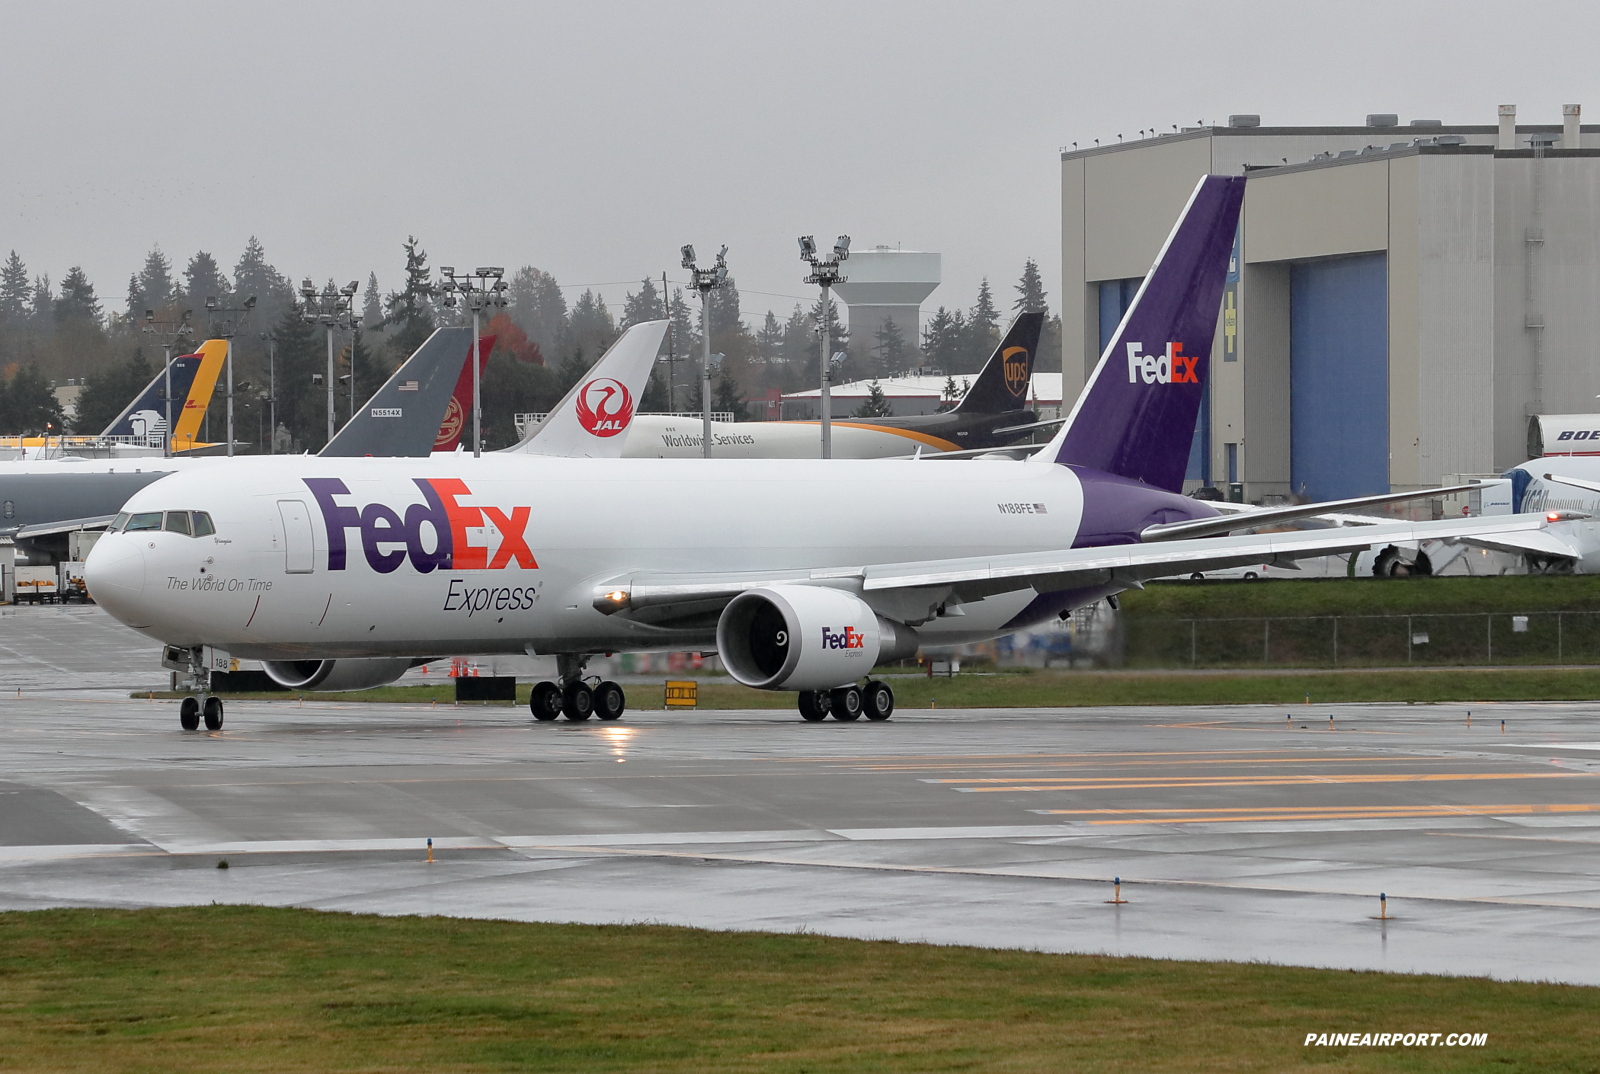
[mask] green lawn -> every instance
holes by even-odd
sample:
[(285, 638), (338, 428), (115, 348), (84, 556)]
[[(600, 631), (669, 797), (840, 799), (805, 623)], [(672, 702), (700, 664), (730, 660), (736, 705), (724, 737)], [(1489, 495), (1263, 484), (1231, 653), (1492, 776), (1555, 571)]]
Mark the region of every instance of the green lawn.
[(1119, 595), (1121, 607), (1126, 618), (1231, 618), (1354, 615), (1433, 614), (1499, 612), (1514, 613), (1565, 611), (1600, 611), (1600, 576), (1563, 576), (1446, 577), (1402, 579), (1346, 579), (1274, 580), (1247, 582), (1221, 581), (1157, 583)]
[[(240, 906), (130, 911), (58, 910), (0, 915), (0, 1070), (103, 1071), (664, 1071), (1276, 1071), (1305, 1068), (1351, 1071), (1595, 1070), (1600, 1048), (1600, 989), (1232, 964), (1105, 958), (646, 926), (588, 927), (427, 918), (386, 918)], [(1483, 1048), (1305, 1047), (1308, 1032), (1487, 1032)], [(1138, 914), (1137, 902), (1106, 913)]]

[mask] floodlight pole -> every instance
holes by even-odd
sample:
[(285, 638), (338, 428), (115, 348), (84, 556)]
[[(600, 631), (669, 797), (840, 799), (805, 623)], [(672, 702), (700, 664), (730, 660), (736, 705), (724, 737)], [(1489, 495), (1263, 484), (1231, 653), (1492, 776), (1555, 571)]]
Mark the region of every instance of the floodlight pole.
[(226, 348), (225, 358), (227, 391), (226, 398), (227, 455), (233, 458), (235, 437), (234, 420), (234, 386), (232, 341), (237, 332), (239, 321), (253, 310), (257, 301), (255, 295), (246, 299), (243, 307), (221, 307), (215, 297), (207, 297), (206, 308), (213, 317), (219, 314), (238, 314), (239, 318), (229, 318), (219, 336), (225, 340)]
[(310, 278), (305, 278), (301, 288), (304, 304), (303, 317), (307, 322), (324, 324), (326, 335), (327, 361), (325, 384), (327, 396), (327, 440), (331, 442), (336, 432), (336, 415), (335, 398), (336, 384), (333, 339), (334, 328), (354, 324), (354, 297), (360, 286), (354, 280), (342, 288), (336, 288), (331, 280), (319, 293)]
[(481, 457), (481, 348), (479, 334), (479, 316), (485, 305), (502, 308), (508, 304), (505, 293), (510, 286), (503, 281), (504, 267), (478, 267), (471, 274), (457, 273), (453, 267), (443, 266), (440, 270), (445, 281), (441, 288), (445, 294), (445, 305), (452, 308), (456, 303), (458, 294), (471, 311), (473, 318), (472, 378), (473, 388), (473, 458)]
[(162, 343), (165, 361), (164, 372), (164, 390), (166, 429), (163, 439), (163, 458), (170, 458), (172, 453), (173, 431), (172, 410), (171, 351), (175, 343), (192, 333), (192, 327), (189, 321), (193, 311), (185, 310), (179, 322), (156, 321), (154, 310), (147, 309), (145, 316), (146, 325), (141, 330), (146, 333), (153, 333), (164, 327), (170, 327), (174, 329)]
[(710, 376), (710, 337), (711, 333), (709, 299), (710, 293), (724, 285), (728, 275), (725, 257), (729, 247), (723, 244), (713, 267), (702, 270), (696, 266), (693, 245), (687, 245), (682, 248), (682, 267), (690, 271), (692, 287), (700, 292), (702, 304), (702, 333), (703, 337), (702, 386), (703, 458), (710, 458), (712, 441), (711, 424)]
[(847, 282), (847, 278), (839, 274), (839, 265), (848, 258), (850, 239), (849, 235), (840, 235), (834, 246), (834, 257), (830, 260), (819, 260), (812, 235), (799, 238), (802, 259), (812, 266), (812, 272), (802, 282), (821, 284), (821, 303), (819, 353), (821, 432), (821, 459), (831, 459), (831, 424), (830, 363), (831, 341), (830, 320), (831, 306), (830, 289), (833, 284)]
[(263, 332), (260, 337), (269, 343), (269, 397), (270, 421), (274, 429), (274, 441), (269, 442), (269, 454), (275, 453), (276, 415), (275, 356), (276, 336), (275, 332)]

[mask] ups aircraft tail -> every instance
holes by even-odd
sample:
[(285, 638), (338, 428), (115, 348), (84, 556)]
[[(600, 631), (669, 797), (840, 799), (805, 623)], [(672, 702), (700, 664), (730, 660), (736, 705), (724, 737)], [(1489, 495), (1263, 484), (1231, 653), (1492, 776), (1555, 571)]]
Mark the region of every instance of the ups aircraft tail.
[(470, 327), (438, 328), (368, 401), (318, 454), (327, 457), (429, 457), (463, 370), (470, 357), (472, 331)]
[(1060, 432), (1034, 460), (1082, 466), (1175, 492), (1181, 490), (1199, 410), (1207, 384), (1209, 359), (1246, 182), (1243, 177), (1206, 176), (1200, 180)]
[(167, 366), (158, 372), (139, 394), (99, 435), (106, 437), (116, 436), (137, 437), (158, 442), (165, 435), (171, 436), (171, 450), (175, 453), (192, 449), (226, 357), (227, 345), (225, 340), (207, 340), (196, 353), (174, 357), (170, 364), (172, 409), (172, 430), (167, 430)]
[(545, 421), (509, 452), (540, 455), (601, 458), (620, 458), (639, 398), (643, 393), (667, 329), (667, 320), (642, 322), (627, 329), (553, 409)]
[(991, 356), (954, 410), (959, 413), (1003, 413), (1025, 409), (1044, 317), (1043, 312), (1019, 313)]

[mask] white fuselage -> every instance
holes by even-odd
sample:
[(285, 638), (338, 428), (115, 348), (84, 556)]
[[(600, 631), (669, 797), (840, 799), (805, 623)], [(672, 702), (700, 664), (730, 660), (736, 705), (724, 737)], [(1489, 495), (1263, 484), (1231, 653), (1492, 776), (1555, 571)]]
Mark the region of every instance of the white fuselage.
[(1580, 556), (1573, 564), (1573, 573), (1600, 573), (1600, 493), (1544, 478), (1544, 474), (1571, 477), (1590, 482), (1600, 482), (1600, 456), (1548, 456), (1531, 460), (1518, 467), (1533, 475), (1523, 495), (1520, 511), (1527, 512), (1572, 511), (1587, 514), (1589, 518), (1553, 524), (1549, 530), (1578, 550)]
[[(199, 538), (161, 531), (119, 532), (101, 538), (86, 566), (90, 591), (117, 619), (174, 646), (212, 645), (240, 657), (263, 659), (437, 654), (443, 652), (581, 652), (712, 647), (715, 626), (670, 631), (595, 610), (596, 586), (630, 573), (671, 574), (800, 571), (1072, 547), (1084, 501), (1079, 480), (1064, 466), (1003, 461), (942, 465), (909, 461), (599, 460), (465, 455), (424, 459), (322, 459), (313, 457), (237, 459), (224, 471), (201, 467), (163, 479), (134, 495), (125, 512), (207, 511), (216, 534)], [(930, 643), (954, 643), (994, 636), (1037, 595), (1030, 587), (966, 604), (959, 614), (917, 627)], [(452, 564), (432, 569), (440, 543), (419, 479), (456, 489)], [(330, 528), (306, 479), (339, 479), (349, 491), (331, 499), (349, 528), (335, 527), (345, 546), (344, 569), (330, 569)], [(414, 517), (411, 547), (393, 521)]]
[[(749, 422), (728, 423), (712, 421), (712, 459), (820, 459), (820, 421)], [(929, 434), (888, 428), (855, 419), (843, 418), (830, 421), (831, 458), (838, 459), (877, 459), (914, 455), (920, 447), (924, 453), (947, 451), (961, 446)], [(704, 458), (704, 420), (646, 414), (633, 416), (622, 456), (628, 458)]]

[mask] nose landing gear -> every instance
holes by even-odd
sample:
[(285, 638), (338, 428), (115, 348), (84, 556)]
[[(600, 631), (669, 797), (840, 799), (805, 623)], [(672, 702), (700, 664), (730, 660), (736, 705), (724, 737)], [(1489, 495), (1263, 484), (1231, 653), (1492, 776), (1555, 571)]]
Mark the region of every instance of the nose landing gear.
[(181, 700), (179, 713), (180, 727), (187, 732), (197, 730), (203, 717), (207, 731), (221, 730), (224, 724), (224, 705), (221, 698), (209, 694), (210, 671), (203, 659), (202, 648), (180, 649), (169, 647), (163, 655), (163, 666), (186, 673), (194, 683), (198, 694), (185, 697)]

